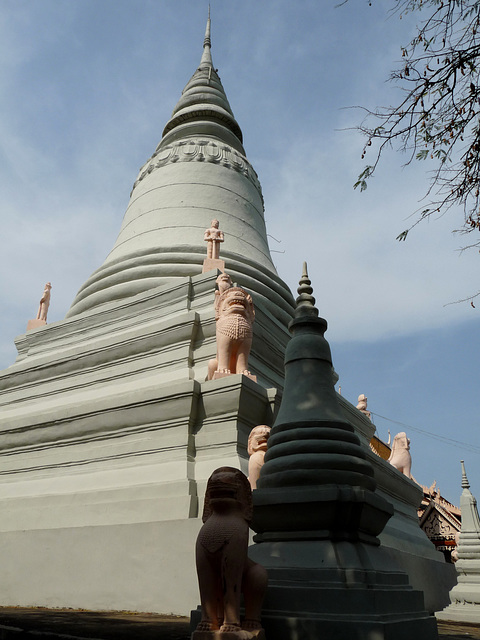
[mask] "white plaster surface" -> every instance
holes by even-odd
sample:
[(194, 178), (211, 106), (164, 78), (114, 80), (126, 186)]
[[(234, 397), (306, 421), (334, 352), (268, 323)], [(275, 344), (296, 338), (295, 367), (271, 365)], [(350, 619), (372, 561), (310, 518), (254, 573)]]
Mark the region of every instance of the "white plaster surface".
[(40, 529), (33, 531), (18, 531), (1, 534), (2, 572), (1, 604), (31, 606), (84, 608), (91, 610), (123, 610), (157, 612), (185, 615), (190, 607), (195, 608), (199, 600), (192, 540), (195, 540), (202, 523), (200, 519), (193, 518), (164, 522), (146, 522), (130, 524), (79, 526), (56, 529)]
[[(141, 180), (133, 191), (116, 243), (102, 266), (94, 272), (78, 292), (67, 317), (73, 316), (115, 299), (121, 299), (165, 284), (179, 277), (201, 273), (206, 252), (203, 235), (213, 216), (218, 218), (226, 237), (220, 253), (234, 281), (263, 295), (285, 311), (289, 310), (292, 300), (289, 290), (278, 276), (271, 260), (266, 233), (261, 192), (258, 181), (254, 182), (242, 171), (238, 171), (228, 163), (225, 167), (218, 164), (191, 160), (184, 162), (173, 162), (156, 167)], [(244, 267), (251, 264), (252, 276), (248, 278)], [(251, 175), (256, 175), (244, 157), (245, 167), (250, 167)]]

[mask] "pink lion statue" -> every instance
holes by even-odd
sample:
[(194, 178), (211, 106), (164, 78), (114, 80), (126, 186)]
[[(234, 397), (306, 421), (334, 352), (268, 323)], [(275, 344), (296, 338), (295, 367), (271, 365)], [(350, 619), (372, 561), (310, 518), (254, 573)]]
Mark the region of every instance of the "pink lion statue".
[(247, 451), (250, 457), (248, 471), (249, 475), (248, 478), (252, 490), (256, 489), (257, 482), (259, 478), (261, 469), (264, 463), (264, 459), (268, 444), (268, 439), (270, 435), (271, 429), (268, 425), (260, 425), (253, 428), (249, 436), (247, 448)]
[[(267, 574), (265, 569), (248, 558), (247, 553), (249, 534), (249, 525), (252, 515), (252, 499), (250, 486), (246, 477), (240, 470), (229, 467), (221, 467), (213, 472), (207, 484), (203, 516), (204, 524), (199, 533), (196, 545), (196, 562), (201, 600), (202, 616), (201, 620), (192, 636), (192, 640), (198, 640), (221, 637), (221, 633), (233, 634), (241, 640), (264, 639), (264, 634), (260, 620), (261, 608), (267, 584)], [(242, 591), (244, 596), (245, 618), (241, 623), (240, 616), (240, 602)]]
[(394, 438), (390, 457), (388, 458), (388, 462), (409, 478), (411, 478), (411, 466), (410, 441), (407, 437), (405, 432), (399, 432)]

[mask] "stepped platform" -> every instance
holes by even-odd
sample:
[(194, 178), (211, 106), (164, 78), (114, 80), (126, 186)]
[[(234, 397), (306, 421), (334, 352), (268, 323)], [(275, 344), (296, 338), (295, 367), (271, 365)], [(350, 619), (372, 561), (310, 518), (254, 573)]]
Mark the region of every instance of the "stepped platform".
[[(103, 612), (78, 610), (31, 608), (0, 608), (0, 639), (5, 640), (18, 640), (18, 638), (48, 640), (64, 639), (80, 640), (87, 638), (91, 640), (182, 640), (190, 640), (189, 618), (148, 613), (134, 613), (107, 611)], [(480, 626), (444, 621), (438, 621), (439, 639), (444, 640), (480, 640)]]

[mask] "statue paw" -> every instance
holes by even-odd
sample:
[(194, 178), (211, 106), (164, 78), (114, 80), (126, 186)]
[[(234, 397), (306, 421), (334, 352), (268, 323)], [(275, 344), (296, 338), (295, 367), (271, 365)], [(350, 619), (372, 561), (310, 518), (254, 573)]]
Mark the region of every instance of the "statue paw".
[(247, 619), (245, 619), (242, 625), (242, 629), (249, 631), (258, 630), (262, 630), (263, 628), (259, 620)]
[(199, 622), (196, 628), (196, 631), (211, 631), (218, 630), (218, 625), (214, 627), (214, 625), (208, 620), (204, 620), (200, 622)]
[(231, 632), (236, 633), (240, 631), (241, 631), (241, 627), (239, 624), (235, 624), (229, 623), (231, 624), (223, 624), (220, 628), (220, 632), (226, 633), (227, 632)]

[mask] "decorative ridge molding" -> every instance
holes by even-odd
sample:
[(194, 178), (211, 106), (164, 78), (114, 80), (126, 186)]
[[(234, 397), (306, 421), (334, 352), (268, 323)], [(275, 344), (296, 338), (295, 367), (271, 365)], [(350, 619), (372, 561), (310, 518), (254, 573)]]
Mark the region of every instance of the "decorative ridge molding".
[[(136, 452), (132, 451), (110, 455), (105, 455), (101, 457), (79, 460), (73, 460), (54, 462), (47, 464), (43, 464), (27, 467), (19, 467), (14, 469), (4, 470), (0, 472), (0, 476), (8, 476), (56, 469), (60, 469), (76, 467), (85, 467), (85, 465), (102, 463), (111, 460), (118, 460), (130, 458), (136, 458), (147, 455), (149, 456), (155, 453), (170, 453), (174, 451), (184, 451), (187, 449), (186, 445), (182, 443), (183, 444), (166, 447), (157, 447), (153, 449), (148, 449)], [(90, 440), (84, 440), (78, 444), (92, 441)], [(152, 426), (149, 431), (156, 430)], [(119, 437), (116, 433), (114, 437)]]
[[(27, 395), (30, 388), (54, 384), (59, 380), (68, 380), (104, 370), (112, 369), (112, 374), (86, 383), (72, 384), (67, 387), (68, 392), (101, 384), (107, 384), (111, 381), (130, 378), (137, 375), (142, 369), (120, 373), (114, 373), (114, 367), (121, 366), (132, 361), (139, 361), (160, 352), (167, 354), (179, 348), (185, 348), (195, 340), (195, 331), (201, 319), (198, 311), (184, 310), (172, 317), (160, 318), (153, 326), (151, 320), (147, 322), (141, 334), (135, 335), (134, 325), (124, 327), (109, 336), (106, 332), (82, 341), (79, 352), (79, 342), (76, 340), (56, 355), (38, 365), (38, 376), (20, 384), (13, 382), (0, 388), (0, 407), (6, 408), (38, 397), (34, 395)], [(115, 353), (127, 343), (131, 347), (129, 355), (120, 357)], [(154, 368), (159, 371), (180, 358), (163, 364), (155, 363), (154, 367), (149, 366), (145, 369)], [(65, 364), (72, 361), (73, 356), (76, 366), (65, 372)], [(65, 393), (65, 388), (47, 392), (49, 396)], [(10, 394), (21, 392), (21, 398), (4, 400)], [(15, 374), (22, 376), (22, 372), (12, 372), (12, 379)], [(91, 364), (94, 356), (95, 362)]]
[(20, 397), (9, 400), (0, 404), (3, 409), (22, 404), (26, 401), (38, 401), (41, 396), (50, 398), (64, 394), (74, 392), (125, 381), (142, 375), (146, 373), (162, 375), (162, 370), (178, 363), (185, 364), (183, 368), (178, 367), (174, 372), (184, 375), (186, 371), (192, 368), (185, 363), (186, 358), (178, 357), (160, 364), (156, 362), (137, 368), (133, 372), (104, 374), (104, 377), (86, 382), (81, 377), (97, 371), (101, 373), (109, 370), (114, 366), (118, 367), (146, 359), (158, 353), (167, 354), (175, 352), (176, 350), (188, 348), (192, 341), (187, 338), (180, 342), (161, 346), (155, 351), (150, 351), (144, 354), (135, 353), (128, 357), (110, 362), (104, 362), (95, 367), (91, 366), (77, 369), (66, 374), (56, 374), (47, 379), (45, 384), (54, 383), (58, 380), (65, 381), (78, 379), (78, 383), (72, 383), (67, 386), (56, 389), (45, 391), (37, 395), (26, 395), (31, 388), (36, 388), (44, 381), (35, 380), (27, 384), (23, 384), (4, 391), (4, 394), (8, 392), (17, 393), (24, 392)]
[[(30, 443), (13, 447), (8, 450), (8, 455), (15, 455), (22, 454), (34, 451), (43, 451), (53, 447), (60, 448), (74, 446), (88, 442), (100, 442), (106, 440), (111, 440), (123, 436), (135, 435), (139, 433), (145, 433), (153, 431), (165, 431), (169, 429), (185, 428), (185, 416), (180, 415), (162, 421), (162, 426), (159, 427), (158, 420), (152, 420), (143, 424), (103, 431), (88, 432), (70, 437), (65, 437), (58, 441), (50, 440), (41, 441), (34, 443)], [(8, 468), (0, 469), (0, 476), (10, 472)], [(68, 419), (62, 419), (61, 422), (68, 422)]]
[(380, 454), (372, 444), (370, 441), (369, 446), (370, 450), (379, 457), (381, 458), (382, 456)]
[[(3, 430), (2, 436), (8, 437), (8, 442), (2, 442), (1, 451), (3, 456), (25, 446), (37, 447), (43, 444), (54, 443), (57, 447), (62, 442), (85, 436), (90, 437), (92, 424), (102, 424), (93, 430), (99, 435), (120, 430), (134, 429), (147, 423), (130, 426), (125, 426), (125, 420), (117, 427), (114, 422), (101, 418), (118, 412), (134, 411), (141, 407), (143, 412), (152, 411), (154, 416), (162, 415), (162, 421), (168, 414), (159, 410), (159, 406), (173, 407), (178, 400), (184, 398), (191, 399), (190, 406), (200, 393), (201, 383), (197, 380), (187, 378), (163, 384), (159, 387), (145, 386), (138, 380), (135, 389), (128, 388), (120, 395), (110, 388), (100, 397), (92, 399), (87, 403), (76, 400), (64, 405), (62, 411), (58, 406), (46, 407), (41, 416), (36, 418), (32, 412), (15, 417), (10, 422), (8, 428)], [(183, 418), (186, 425), (188, 421), (189, 410)], [(153, 417), (151, 421), (158, 428), (158, 421)]]
[(452, 524), (458, 527), (461, 525), (461, 521), (454, 514), (434, 500), (432, 500), (426, 508), (421, 516), (419, 520), (419, 525), (422, 526), (428, 519), (434, 511), (440, 514)]
[(155, 170), (164, 166), (178, 162), (203, 162), (216, 164), (243, 174), (258, 190), (263, 200), (261, 186), (256, 173), (246, 157), (224, 143), (218, 144), (212, 140), (207, 140), (200, 138), (179, 141), (158, 149), (142, 168), (139, 176), (133, 186), (130, 196), (141, 181)]

